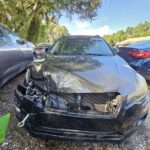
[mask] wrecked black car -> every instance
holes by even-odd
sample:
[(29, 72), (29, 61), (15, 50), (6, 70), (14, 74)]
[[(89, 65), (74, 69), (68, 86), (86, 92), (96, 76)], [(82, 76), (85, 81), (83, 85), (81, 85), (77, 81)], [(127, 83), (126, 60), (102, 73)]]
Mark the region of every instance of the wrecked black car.
[(28, 69), (26, 75), (24, 85), (18, 85), (18, 86), (15, 92), (15, 98), (17, 114), (17, 117), (20, 121), (18, 125), (20, 127), (24, 126), (28, 130), (30, 134), (36, 137), (47, 137), (60, 138), (72, 140), (101, 141), (117, 141), (119, 142), (130, 135), (141, 125), (142, 125), (148, 113), (149, 99), (147, 93), (148, 92), (147, 85), (144, 78), (133, 70), (122, 58), (117, 55), (101, 37), (97, 36), (64, 36), (57, 41), (52, 47), (45, 58), (39, 60), (35, 60)]

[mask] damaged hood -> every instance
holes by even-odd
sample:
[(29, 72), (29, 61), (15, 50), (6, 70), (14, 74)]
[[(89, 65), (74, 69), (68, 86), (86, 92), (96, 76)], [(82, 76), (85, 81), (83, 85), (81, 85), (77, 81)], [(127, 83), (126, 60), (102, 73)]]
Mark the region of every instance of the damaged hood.
[(68, 56), (62, 55), (58, 56), (58, 55), (50, 56), (43, 61), (43, 63), (39, 63), (35, 62), (34, 65), (37, 73), (43, 72), (42, 73), (43, 75), (46, 79), (48, 83), (48, 86), (52, 86), (53, 91), (59, 92), (70, 93), (95, 93), (114, 92), (118, 92), (123, 95), (125, 96), (135, 91), (136, 86), (136, 73), (123, 59), (116, 55), (117, 56), (90, 56), (92, 55), (84, 56)]

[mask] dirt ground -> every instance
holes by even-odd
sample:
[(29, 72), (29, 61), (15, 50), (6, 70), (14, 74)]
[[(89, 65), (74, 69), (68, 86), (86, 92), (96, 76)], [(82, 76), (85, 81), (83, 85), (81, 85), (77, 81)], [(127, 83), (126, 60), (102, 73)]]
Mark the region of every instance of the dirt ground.
[[(81, 142), (60, 141), (54, 140), (50, 140), (37, 139), (32, 137), (22, 128), (18, 128), (17, 126), (18, 122), (15, 116), (15, 105), (13, 101), (14, 94), (13, 94), (17, 84), (23, 82), (24, 74), (25, 73), (22, 73), (8, 83), (1, 89), (0, 90), (0, 114), (3, 114), (9, 112), (11, 113), (11, 117), (7, 134), (6, 139), (3, 145), (0, 146), (0, 150), (71, 150), (69, 149), (76, 150), (150, 150), (150, 116), (149, 114), (144, 125), (135, 133), (128, 139), (122, 143), (118, 145), (118, 144), (101, 143)], [(150, 94), (150, 85), (149, 87), (149, 96)]]

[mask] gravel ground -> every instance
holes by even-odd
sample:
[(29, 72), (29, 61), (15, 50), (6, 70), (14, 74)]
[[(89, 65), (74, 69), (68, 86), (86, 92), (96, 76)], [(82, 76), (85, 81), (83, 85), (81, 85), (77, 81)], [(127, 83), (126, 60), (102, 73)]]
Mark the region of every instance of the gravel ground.
[[(76, 150), (150, 150), (150, 116), (149, 114), (147, 118), (144, 125), (133, 135), (125, 141), (122, 143), (118, 145), (119, 144), (98, 143), (82, 142), (75, 142), (65, 141), (51, 140), (37, 139), (32, 137), (22, 128), (18, 128), (17, 126), (18, 122), (15, 116), (15, 112), (13, 98), (14, 97), (13, 93), (18, 83), (19, 83), (23, 82), (24, 74), (25, 73), (23, 73), (18, 76), (12, 80), (1, 89), (0, 90), (0, 114), (5, 114), (3, 113), (9, 112), (11, 113), (11, 117), (7, 134), (6, 139), (3, 145), (0, 146), (0, 150), (71, 150), (69, 149)], [(149, 88), (149, 96), (150, 94), (150, 86)]]

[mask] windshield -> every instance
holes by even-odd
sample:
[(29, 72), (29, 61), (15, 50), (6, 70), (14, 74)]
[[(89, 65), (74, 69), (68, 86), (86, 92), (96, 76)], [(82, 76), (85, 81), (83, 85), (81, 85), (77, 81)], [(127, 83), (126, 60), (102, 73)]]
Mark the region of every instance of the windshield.
[(50, 53), (61, 55), (61, 54), (70, 55), (74, 54), (85, 55), (113, 55), (113, 53), (108, 45), (103, 39), (99, 38), (88, 37), (88, 38), (70, 38), (64, 37), (57, 41), (53, 46)]

